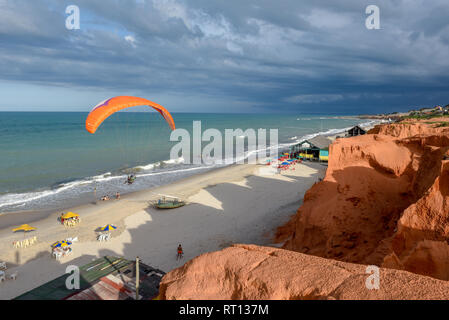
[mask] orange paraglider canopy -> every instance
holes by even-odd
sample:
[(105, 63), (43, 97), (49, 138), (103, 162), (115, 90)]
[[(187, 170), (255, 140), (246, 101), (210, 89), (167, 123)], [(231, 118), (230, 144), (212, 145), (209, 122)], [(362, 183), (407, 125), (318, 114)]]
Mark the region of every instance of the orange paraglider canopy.
[(91, 133), (95, 133), (97, 129), (101, 124), (104, 120), (114, 113), (120, 110), (131, 107), (148, 105), (158, 111), (162, 115), (169, 125), (172, 130), (176, 129), (175, 128), (175, 124), (173, 119), (170, 113), (162, 106), (156, 103), (146, 99), (137, 97), (127, 96), (117, 96), (104, 101), (95, 106), (89, 114), (86, 120), (86, 130)]

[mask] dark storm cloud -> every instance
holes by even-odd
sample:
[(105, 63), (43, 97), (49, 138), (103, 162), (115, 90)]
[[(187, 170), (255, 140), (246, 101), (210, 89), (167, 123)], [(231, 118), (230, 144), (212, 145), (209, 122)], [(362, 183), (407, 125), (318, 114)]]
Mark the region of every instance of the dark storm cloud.
[[(82, 87), (108, 89), (118, 93), (131, 90), (145, 94), (188, 95), (198, 100), (206, 99), (219, 100), (230, 104), (237, 103), (247, 110), (355, 113), (385, 111), (415, 106), (449, 103), (449, 36), (449, 5), (446, 0), (431, 1), (334, 1), (263, 0), (233, 1), (210, 0), (182, 1), (97, 0), (59, 1), (0, 0), (0, 80), (25, 82), (56, 86)], [(65, 7), (71, 4), (77, 4), (81, 11), (81, 29), (74, 31), (65, 30)], [(365, 7), (370, 4), (379, 5), (381, 12), (381, 30), (366, 30), (365, 25)], [(209, 110), (222, 111), (212, 104)]]

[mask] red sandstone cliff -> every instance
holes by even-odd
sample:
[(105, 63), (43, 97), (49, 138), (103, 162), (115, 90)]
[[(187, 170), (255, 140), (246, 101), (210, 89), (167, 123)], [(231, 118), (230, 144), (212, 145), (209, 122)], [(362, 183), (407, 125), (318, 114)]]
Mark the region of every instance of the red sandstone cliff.
[(367, 289), (366, 282), (370, 274), (366, 273), (366, 266), (336, 261), (270, 247), (261, 247), (253, 245), (235, 245), (220, 251), (204, 254), (188, 262), (183, 266), (165, 275), (160, 285), (160, 299), (325, 299), (449, 299), (449, 283), (431, 278), (417, 275), (403, 271), (388, 269), (380, 269), (379, 276), (379, 289)]
[(358, 263), (382, 265), (402, 269), (443, 279), (449, 279), (447, 240), (449, 242), (448, 212), (448, 195), (443, 187), (448, 168), (444, 159), (449, 146), (448, 128), (435, 128), (428, 124), (400, 124), (379, 126), (366, 135), (347, 139), (339, 139), (331, 145), (328, 169), (323, 181), (315, 185), (306, 193), (303, 204), (288, 225), (278, 230), (278, 240), (287, 239), (284, 248), (323, 257)]
[(417, 273), (425, 275), (430, 275), (440, 279), (449, 280), (449, 165), (449, 161), (445, 160), (442, 165), (440, 173), (432, 185), (417, 202), (409, 206), (403, 213), (398, 222), (397, 232), (393, 236), (391, 248), (392, 252), (384, 258), (383, 265), (388, 267), (408, 270)]
[[(283, 242), (285, 250), (257, 246), (237, 245), (217, 252), (201, 255), (167, 274), (161, 284), (161, 298), (166, 299), (448, 299), (449, 282), (435, 279), (449, 280), (449, 159), (449, 128), (437, 127), (431, 123), (414, 122), (379, 126), (371, 130), (367, 135), (337, 140), (330, 147), (330, 159), (325, 178), (306, 193), (303, 204), (289, 223), (278, 229), (277, 240)], [(367, 275), (364, 270), (368, 264), (382, 265), (380, 290), (369, 290), (364, 286)]]

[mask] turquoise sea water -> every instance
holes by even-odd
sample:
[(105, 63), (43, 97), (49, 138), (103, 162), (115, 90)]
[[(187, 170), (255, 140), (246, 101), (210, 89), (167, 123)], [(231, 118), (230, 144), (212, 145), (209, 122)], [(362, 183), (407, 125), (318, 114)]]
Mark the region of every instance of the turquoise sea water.
[[(106, 194), (112, 195), (117, 191), (125, 193), (165, 184), (193, 174), (206, 171), (224, 164), (218, 163), (211, 165), (188, 165), (176, 159), (170, 161), (170, 149), (177, 142), (170, 142), (170, 129), (161, 116), (154, 112), (119, 112), (107, 119), (93, 136), (85, 130), (84, 125), (87, 113), (55, 112), (0, 112), (0, 212), (63, 207), (75, 200), (92, 193), (95, 187), (99, 196)], [(215, 128), (222, 132), (226, 129), (279, 129), (279, 145), (284, 146), (316, 133), (338, 133), (349, 127), (367, 121), (355, 119), (337, 119), (331, 116), (228, 114), (201, 114), (173, 113), (177, 128), (183, 128), (192, 133), (192, 122), (200, 119), (203, 131), (208, 128)], [(130, 185), (123, 184), (128, 172), (135, 172), (138, 178), (134, 184)]]

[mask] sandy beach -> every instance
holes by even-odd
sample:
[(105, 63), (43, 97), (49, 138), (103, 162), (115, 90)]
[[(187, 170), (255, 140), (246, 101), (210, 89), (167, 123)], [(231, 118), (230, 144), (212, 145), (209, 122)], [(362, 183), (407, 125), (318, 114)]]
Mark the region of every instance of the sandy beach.
[[(324, 176), (326, 165), (318, 163), (295, 164), (295, 170), (284, 171), (280, 174), (273, 174), (265, 165), (234, 165), (193, 176), (159, 188), (127, 194), (120, 199), (103, 202), (94, 200), (84, 205), (64, 210), (79, 213), (82, 219), (81, 226), (67, 229), (56, 220), (61, 212), (12, 213), (0, 216), (0, 261), (6, 261), (8, 265), (8, 273), (18, 272), (17, 281), (6, 281), (0, 285), (0, 299), (11, 299), (64, 273), (67, 265), (83, 265), (100, 256), (113, 255), (133, 259), (138, 256), (146, 263), (167, 272), (182, 265), (187, 261), (203, 253), (221, 249), (233, 243), (250, 243), (262, 245), (272, 245), (274, 230), (288, 220), (301, 204), (304, 193), (320, 178)], [(30, 247), (22, 249), (14, 249), (11, 242), (23, 239), (24, 235), (20, 233), (13, 233), (10, 226), (17, 226), (23, 223), (29, 223), (38, 229), (30, 236), (37, 236), (38, 243)], [(187, 200), (186, 206), (173, 210), (157, 210), (149, 205), (149, 201), (158, 198), (160, 194), (168, 194)], [(73, 254), (57, 262), (51, 256), (51, 244), (68, 237), (78, 237), (80, 241), (73, 244)], [(95, 229), (108, 223), (115, 224), (118, 228), (112, 232), (112, 239), (108, 242), (97, 242)], [(176, 247), (180, 242), (183, 246), (185, 254), (182, 260), (176, 260)]]

